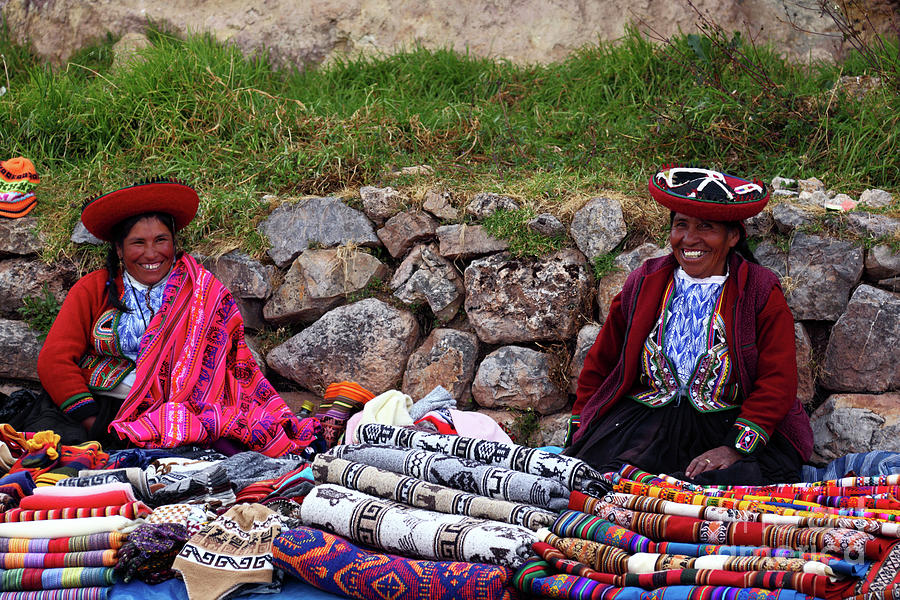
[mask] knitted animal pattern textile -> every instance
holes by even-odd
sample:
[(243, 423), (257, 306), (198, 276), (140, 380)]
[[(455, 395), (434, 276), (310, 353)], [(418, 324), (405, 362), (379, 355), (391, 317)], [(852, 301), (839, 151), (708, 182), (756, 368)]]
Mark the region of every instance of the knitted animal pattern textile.
[(352, 445), (334, 447), (328, 454), (344, 459), (366, 464), (470, 493), (557, 511), (564, 509), (568, 506), (569, 490), (557, 481), (523, 472), (490, 466), (478, 461), (434, 452), (387, 446)]
[(533, 532), (523, 527), (464, 516), (444, 514), (406, 507), (397, 503), (376, 498), (332, 484), (325, 484), (316, 487), (304, 500), (300, 511), (304, 524), (325, 529), (354, 541), (386, 551), (417, 558), (487, 563), (516, 568), (531, 555), (531, 546), (537, 539)]
[(389, 445), (420, 449), (479, 461), (483, 463), (556, 480), (570, 490), (582, 490), (601, 479), (601, 474), (581, 459), (559, 455), (524, 446), (457, 436), (424, 432), (380, 424), (368, 424), (360, 427), (356, 435), (362, 444)]
[(191, 600), (214, 600), (245, 584), (272, 583), (271, 551), (274, 538), (281, 532), (281, 526), (278, 517), (273, 511), (259, 504), (241, 504), (231, 508), (217, 520), (206, 525), (188, 541), (173, 563), (173, 569), (181, 572)]
[(337, 536), (313, 528), (299, 527), (279, 536), (274, 542), (273, 559), (275, 566), (324, 591), (361, 600), (506, 600), (510, 597), (508, 585), (512, 575), (511, 570), (503, 567), (472, 563), (414, 560), (366, 551)]
[(487, 498), (479, 495), (467, 493), (363, 464), (348, 461), (328, 455), (318, 455), (312, 467), (317, 482), (336, 484), (377, 497), (391, 500), (410, 506), (423, 508), (446, 514), (464, 515), (520, 525), (533, 530), (548, 526), (557, 518), (555, 513), (528, 505)]

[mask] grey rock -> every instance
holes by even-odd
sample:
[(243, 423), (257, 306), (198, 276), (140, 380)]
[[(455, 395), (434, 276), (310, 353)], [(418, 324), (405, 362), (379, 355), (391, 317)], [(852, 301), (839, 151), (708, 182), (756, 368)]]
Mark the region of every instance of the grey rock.
[(135, 32), (128, 32), (121, 37), (112, 47), (113, 59), (111, 70), (115, 72), (128, 66), (136, 62), (146, 60), (141, 56), (140, 51), (150, 46), (151, 42), (143, 33)]
[(493, 237), (480, 225), (474, 225), (458, 224), (438, 227), (436, 231), (439, 244), (439, 251), (442, 256), (451, 260), (467, 260), (476, 257), (503, 251), (508, 248), (508, 243), (504, 240)]
[(542, 213), (533, 218), (528, 221), (527, 226), (533, 231), (541, 235), (549, 237), (561, 237), (565, 235), (566, 231), (565, 225), (554, 216), (548, 213)]
[(570, 379), (568, 392), (574, 394), (577, 388), (577, 381), (585, 362), (586, 355), (595, 341), (601, 330), (601, 325), (596, 323), (589, 323), (581, 328), (577, 335), (574, 354), (570, 363), (569, 375)]
[(823, 206), (827, 209), (842, 211), (849, 211), (857, 207), (858, 202), (846, 194), (841, 193), (835, 195), (825, 202)]
[(79, 220), (74, 229), (70, 240), (76, 244), (85, 244), (98, 246), (104, 244), (105, 242), (96, 237), (88, 231), (80, 219)]
[(900, 219), (895, 218), (884, 215), (866, 213), (854, 211), (855, 212), (846, 213), (845, 217), (848, 225), (851, 230), (861, 236), (880, 237), (884, 237), (891, 236), (900, 231)]
[(771, 186), (773, 190), (789, 190), (793, 189), (797, 187), (797, 183), (796, 179), (787, 178), (776, 176), (771, 181)]
[(665, 256), (671, 252), (671, 248), (669, 246), (662, 248), (651, 242), (647, 242), (628, 252), (624, 252), (615, 258), (614, 263), (617, 267), (627, 275), (640, 266), (646, 261), (650, 259)]
[(492, 193), (478, 193), (466, 207), (466, 213), (471, 215), (478, 219), (484, 219), (499, 210), (506, 211), (514, 211), (519, 210), (520, 206), (510, 197)]
[(452, 204), (453, 197), (452, 192), (429, 189), (425, 194), (423, 209), (427, 211), (439, 219), (447, 221), (453, 221), (459, 218), (459, 212)]
[(621, 291), (628, 277), (628, 273), (621, 271), (616, 271), (602, 277), (598, 283), (597, 288), (597, 304), (598, 308), (597, 319), (601, 323), (605, 321), (608, 316), (609, 310), (613, 300), (617, 294)]
[(16, 379), (30, 381), (39, 381), (37, 373), (37, 362), (42, 343), (39, 333), (31, 329), (24, 321), (0, 319), (0, 352), (4, 358), (0, 363), (0, 378)]
[(567, 410), (550, 415), (539, 417), (539, 423), (542, 446), (549, 446), (564, 447), (570, 414)]
[(295, 260), (288, 271), (283, 282), (263, 308), (263, 317), (269, 322), (277, 325), (295, 323), (311, 323), (330, 310), (345, 302), (348, 295), (358, 292), (377, 279), (384, 280), (389, 274), (389, 269), (375, 257), (367, 253), (347, 247), (335, 249), (308, 250)]
[(260, 368), (263, 375), (268, 377), (268, 366), (259, 350), (259, 340), (251, 334), (245, 335), (245, 342), (255, 362)]
[(798, 203), (813, 207), (825, 208), (832, 196), (824, 191), (817, 190), (815, 191), (800, 191), (798, 198)]
[(438, 328), (433, 330), (421, 346), (410, 355), (403, 378), (402, 391), (414, 399), (421, 399), (439, 385), (446, 389), (459, 405), (470, 403), (471, 385), (474, 377), (479, 351), (478, 339), (474, 334), (451, 329)]
[(866, 252), (865, 263), (865, 274), (867, 279), (875, 281), (886, 279), (900, 275), (900, 253), (894, 252), (890, 245), (883, 244), (879, 244), (872, 247)]
[(38, 229), (38, 223), (36, 217), (25, 217), (14, 219), (0, 218), (0, 257), (37, 255), (43, 247), (43, 241)]
[(266, 265), (240, 251), (232, 251), (218, 258), (203, 257), (197, 256), (198, 260), (220, 280), (236, 298), (264, 300), (271, 292), (271, 283), (274, 276), (274, 267)]
[(329, 384), (341, 381), (354, 381), (375, 394), (399, 387), (408, 359), (419, 339), (419, 326), (414, 316), (407, 311), (398, 310), (379, 300), (370, 298), (345, 306), (335, 308), (310, 326), (274, 349), (267, 356), (268, 365), (282, 376), (296, 382), (306, 389), (322, 395)]
[(813, 459), (818, 462), (827, 462), (852, 453), (863, 453), (875, 450), (896, 452), (900, 451), (900, 394), (895, 392), (878, 395), (870, 394), (836, 394), (829, 397), (811, 416), (811, 424), (815, 441)]
[(896, 356), (896, 348), (900, 347), (900, 295), (864, 284), (856, 289), (844, 312), (832, 328), (824, 359), (822, 383), (828, 389), (844, 391), (876, 393), (900, 389), (900, 363)]
[(775, 226), (775, 220), (770, 210), (764, 210), (756, 215), (744, 220), (744, 226), (748, 237), (762, 237), (766, 236), (772, 231)]
[(788, 262), (788, 279), (783, 280), (788, 303), (796, 320), (837, 320), (845, 310), (852, 289), (860, 280), (863, 268), (862, 249), (853, 243), (805, 234), (796, 234), (791, 244)]
[(813, 177), (808, 179), (802, 179), (797, 181), (798, 192), (813, 192), (820, 191), (824, 192), (826, 188), (823, 182), (817, 178)]
[(788, 273), (788, 253), (784, 251), (776, 245), (769, 241), (765, 240), (759, 244), (753, 252), (755, 257), (761, 265), (771, 270), (783, 281)]
[(894, 277), (878, 281), (878, 286), (883, 289), (894, 292), (900, 292), (900, 277)]
[(397, 258), (401, 257), (415, 244), (428, 241), (434, 238), (437, 226), (437, 222), (430, 216), (423, 212), (403, 212), (393, 216), (386, 221), (384, 227), (377, 231), (378, 236), (392, 257)]
[(807, 225), (813, 221), (815, 214), (810, 209), (801, 207), (795, 204), (788, 202), (780, 202), (772, 207), (772, 214), (777, 230), (783, 234), (787, 234), (800, 227)]
[(617, 256), (614, 262), (617, 270), (602, 276), (597, 285), (597, 303), (598, 309), (597, 318), (600, 323), (604, 322), (608, 314), (609, 308), (613, 299), (622, 289), (629, 274), (649, 259), (661, 257), (671, 253), (671, 249), (668, 245), (662, 248), (653, 243), (648, 242), (632, 250)]
[(777, 189), (772, 191), (772, 196), (774, 197), (791, 198), (795, 198), (799, 196), (798, 192), (793, 190), (787, 189)]
[(879, 189), (868, 189), (863, 191), (860, 197), (859, 202), (860, 205), (871, 208), (884, 208), (890, 205), (892, 201), (892, 195), (887, 191)]
[(794, 327), (796, 356), (797, 362), (798, 386), (797, 394), (799, 399), (805, 406), (809, 406), (813, 402), (815, 391), (815, 374), (813, 366), (812, 345), (810, 338), (805, 328), (802, 323), (796, 322)]
[(379, 224), (383, 223), (392, 216), (401, 210), (410, 200), (401, 192), (391, 187), (380, 188), (369, 186), (365, 186), (360, 189), (360, 194), (365, 214), (373, 221)]
[(301, 200), (295, 204), (283, 204), (274, 210), (267, 219), (260, 224), (259, 229), (270, 241), (273, 247), (267, 252), (279, 268), (284, 268), (312, 244), (327, 248), (352, 243), (359, 245), (373, 247), (380, 244), (371, 222), (361, 212), (349, 207), (340, 200), (332, 197), (324, 198), (313, 197)]
[(465, 289), (462, 278), (452, 264), (438, 254), (433, 246), (420, 245), (413, 249), (407, 257), (396, 270), (390, 282), (390, 286), (397, 298), (408, 305), (415, 303), (427, 302), (433, 314), (438, 320), (446, 322), (454, 317), (462, 303)]
[(257, 331), (265, 329), (267, 325), (263, 315), (264, 301), (256, 299), (235, 297), (235, 301), (243, 320), (245, 329)]
[(503, 407), (525, 410), (531, 408), (544, 415), (550, 414), (563, 408), (567, 402), (567, 395), (551, 381), (551, 370), (554, 366), (551, 355), (527, 348), (515, 346), (504, 346), (487, 355), (479, 366), (472, 387), (472, 394), (477, 404), (482, 407), (491, 408)]
[(494, 344), (530, 341), (545, 341), (564, 340), (575, 334), (578, 318), (586, 309), (592, 277), (582, 254), (572, 249), (566, 249), (542, 259), (516, 259), (502, 254), (474, 260), (465, 271), (465, 309), (470, 322), (481, 340)]
[(569, 231), (577, 246), (588, 259), (606, 254), (613, 250), (624, 238), (627, 232), (621, 205), (618, 201), (607, 198), (599, 197), (591, 200), (574, 214)]
[(61, 305), (67, 292), (75, 282), (76, 278), (73, 269), (61, 263), (57, 263), (51, 266), (40, 261), (23, 258), (14, 258), (0, 261), (0, 318), (15, 319), (21, 318), (20, 309), (24, 307), (24, 298), (42, 298), (44, 285)]

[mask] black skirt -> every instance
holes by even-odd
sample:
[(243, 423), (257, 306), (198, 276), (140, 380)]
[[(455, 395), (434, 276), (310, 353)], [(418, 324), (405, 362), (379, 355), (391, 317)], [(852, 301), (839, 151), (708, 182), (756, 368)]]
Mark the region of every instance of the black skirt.
[[(605, 415), (584, 426), (589, 428), (578, 441), (565, 450), (565, 454), (581, 458), (601, 472), (615, 471), (625, 464), (629, 464), (653, 474), (666, 474), (686, 480), (684, 471), (693, 459), (710, 449), (720, 446), (736, 420), (739, 409), (716, 412), (699, 412), (686, 400), (657, 408), (652, 408), (630, 399), (622, 399)], [(739, 485), (762, 485), (772, 483), (791, 483), (799, 480), (802, 461), (800, 455), (788, 440), (776, 432), (766, 445), (725, 469), (705, 472), (694, 478), (694, 482), (704, 484)]]

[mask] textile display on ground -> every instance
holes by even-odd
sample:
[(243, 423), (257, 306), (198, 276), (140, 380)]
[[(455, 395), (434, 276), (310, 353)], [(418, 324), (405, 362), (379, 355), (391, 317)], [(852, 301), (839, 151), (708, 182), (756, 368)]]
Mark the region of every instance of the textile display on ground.
[(376, 497), (395, 501), (409, 506), (423, 508), (446, 514), (463, 515), (505, 522), (526, 527), (533, 530), (549, 526), (556, 517), (555, 513), (524, 504), (492, 499), (480, 495), (461, 492), (454, 489), (366, 465), (345, 460), (328, 455), (318, 455), (312, 466), (317, 483), (332, 483)]
[(326, 530), (337, 535), (381, 550), (414, 558), (484, 563), (517, 568), (531, 555), (531, 546), (537, 539), (534, 532), (524, 527), (487, 520), (410, 508), (395, 502), (378, 499), (359, 492), (331, 484), (324, 484), (316, 487), (302, 502), (301, 515), (304, 524)]
[(542, 508), (557, 511), (567, 507), (570, 491), (559, 482), (539, 476), (499, 467), (489, 466), (479, 461), (433, 452), (391, 446), (361, 445), (339, 445), (329, 450), (328, 454), (351, 461), (365, 464), (466, 492), (512, 502), (523, 503)]

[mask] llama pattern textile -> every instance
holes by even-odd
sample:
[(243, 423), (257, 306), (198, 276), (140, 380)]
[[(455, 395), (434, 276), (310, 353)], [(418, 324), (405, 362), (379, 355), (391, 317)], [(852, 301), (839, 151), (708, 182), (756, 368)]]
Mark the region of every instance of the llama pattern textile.
[(382, 600), (387, 597), (396, 600), (508, 600), (510, 595), (509, 585), (513, 571), (503, 567), (471, 563), (414, 560), (366, 551), (341, 538), (320, 530), (300, 526), (279, 536), (274, 542), (273, 561), (275, 566), (324, 591), (360, 600)]
[(596, 491), (602, 475), (582, 460), (518, 445), (458, 436), (425, 432), (380, 424), (368, 424), (360, 427), (356, 435), (362, 444), (389, 445), (425, 450), (462, 458), (477, 460), (483, 463), (555, 480), (570, 490)]
[(363, 464), (349, 461), (327, 455), (318, 455), (312, 466), (317, 483), (333, 483), (377, 497), (392, 500), (406, 505), (448, 514), (463, 515), (520, 525), (533, 530), (548, 526), (557, 518), (555, 513), (528, 505), (487, 498), (483, 496), (460, 491)]
[(327, 453), (333, 456), (369, 465), (466, 492), (557, 511), (565, 509), (568, 505), (570, 492), (559, 482), (539, 476), (499, 467), (489, 466), (479, 461), (427, 451), (388, 446), (358, 445), (336, 446)]
[(302, 521), (308, 526), (321, 528), (348, 539), (389, 552), (416, 558), (484, 563), (516, 568), (532, 555), (531, 546), (537, 539), (534, 533), (524, 527), (469, 517), (443, 514), (404, 506), (394, 502), (374, 498), (356, 491), (330, 484), (325, 484), (316, 487), (303, 501), (301, 511)]

